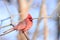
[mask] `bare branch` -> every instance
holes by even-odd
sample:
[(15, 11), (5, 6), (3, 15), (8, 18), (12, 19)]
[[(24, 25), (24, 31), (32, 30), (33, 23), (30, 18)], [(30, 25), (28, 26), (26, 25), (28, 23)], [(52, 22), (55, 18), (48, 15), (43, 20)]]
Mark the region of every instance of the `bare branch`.
[[(29, 8), (28, 4), (26, 0), (18, 0), (19, 8), (20, 13), (19, 13), (21, 21), (23, 21), (27, 16)], [(28, 39), (24, 33), (23, 32), (19, 32), (18, 36), (18, 40), (28, 40)]]
[[(39, 18), (42, 16), (44, 17), (43, 19), (44, 19), (44, 22), (46, 22), (44, 23), (45, 25), (44, 25), (45, 27), (44, 28), (45, 29), (45, 32), (44, 32), (45, 34), (44, 34), (44, 40), (47, 40), (47, 34), (49, 33), (47, 32), (48, 30), (47, 30), (47, 24), (45, 24), (45, 23), (47, 23), (47, 15), (46, 15), (46, 5), (45, 5), (45, 2), (46, 0), (42, 0), (41, 11), (40, 12)], [(37, 33), (39, 29), (39, 23), (41, 21), (41, 19), (38, 19), (37, 26), (33, 36), (33, 39), (32, 40), (38, 40), (36, 39), (38, 33)]]
[(7, 26), (3, 26), (1, 27), (0, 25), (0, 29), (3, 28), (7, 27), (8, 26), (12, 26), (10, 25), (5, 25)]
[(15, 30), (12, 28), (8, 30), (4, 32), (2, 32), (4, 33), (0, 35), (1, 36), (3, 36)]
[(54, 15), (55, 11), (59, 10), (58, 9), (59, 4), (60, 6), (60, 2), (59, 2), (54, 10), (51, 15), (52, 17)]

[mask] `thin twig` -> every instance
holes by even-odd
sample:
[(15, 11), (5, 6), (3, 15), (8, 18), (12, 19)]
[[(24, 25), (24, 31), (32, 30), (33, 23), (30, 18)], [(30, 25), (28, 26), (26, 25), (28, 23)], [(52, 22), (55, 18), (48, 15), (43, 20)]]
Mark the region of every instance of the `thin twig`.
[(29, 40), (29, 39), (26, 33), (24, 32), (22, 32), (25, 36), (27, 40)]
[(12, 28), (8, 30), (4, 32), (2, 32), (4, 33), (0, 35), (1, 36), (3, 36), (15, 30)]
[(52, 12), (51, 16), (53, 16), (56, 10), (57, 12), (58, 9), (59, 4), (60, 6), (60, 2), (59, 2), (56, 7), (54, 11)]
[(4, 28), (8, 26), (12, 26), (10, 24), (5, 26), (0, 26), (0, 30), (2, 28)]

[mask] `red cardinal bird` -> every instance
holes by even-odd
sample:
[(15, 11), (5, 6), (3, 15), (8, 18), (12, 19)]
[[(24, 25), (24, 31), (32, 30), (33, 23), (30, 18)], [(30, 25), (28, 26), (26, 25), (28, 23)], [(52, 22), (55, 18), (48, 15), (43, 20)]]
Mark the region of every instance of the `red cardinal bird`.
[(21, 31), (26, 31), (30, 29), (32, 27), (33, 21), (31, 20), (33, 20), (31, 15), (29, 13), (27, 17), (24, 21), (23, 21), (18, 24), (16, 24), (18, 25), (13, 28), (16, 30), (20, 31), (23, 30)]

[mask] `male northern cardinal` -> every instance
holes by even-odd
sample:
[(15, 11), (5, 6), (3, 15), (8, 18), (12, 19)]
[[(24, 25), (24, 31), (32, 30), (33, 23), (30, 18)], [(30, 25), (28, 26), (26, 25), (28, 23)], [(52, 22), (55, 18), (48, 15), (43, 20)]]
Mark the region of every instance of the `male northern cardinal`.
[(31, 15), (29, 13), (28, 16), (25, 18), (27, 19), (25, 19), (21, 22), (19, 22), (16, 26), (12, 25), (12, 24), (10, 25), (14, 26), (13, 28), (8, 30), (9, 31), (5, 31), (3, 35), (2, 33), (0, 36), (2, 36), (15, 30), (17, 30), (23, 32), (26, 37), (27, 37), (25, 34), (25, 32), (29, 30), (32, 26), (33, 22), (32, 20), (33, 20)]
[(33, 20), (31, 15), (29, 13), (26, 19), (23, 19), (25, 20), (17, 24), (14, 28), (16, 30), (21, 31), (25, 31), (29, 30), (32, 26), (33, 22), (32, 20)]

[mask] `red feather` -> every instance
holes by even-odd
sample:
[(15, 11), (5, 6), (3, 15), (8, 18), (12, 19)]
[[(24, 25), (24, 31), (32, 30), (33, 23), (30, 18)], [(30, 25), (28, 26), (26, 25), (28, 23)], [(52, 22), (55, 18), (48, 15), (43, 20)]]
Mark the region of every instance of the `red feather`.
[(33, 23), (32, 18), (32, 17), (29, 13), (27, 17), (24, 21), (23, 21), (17, 24), (14, 28), (15, 30), (22, 31), (20, 30), (25, 31), (26, 31), (30, 29), (31, 28)]

